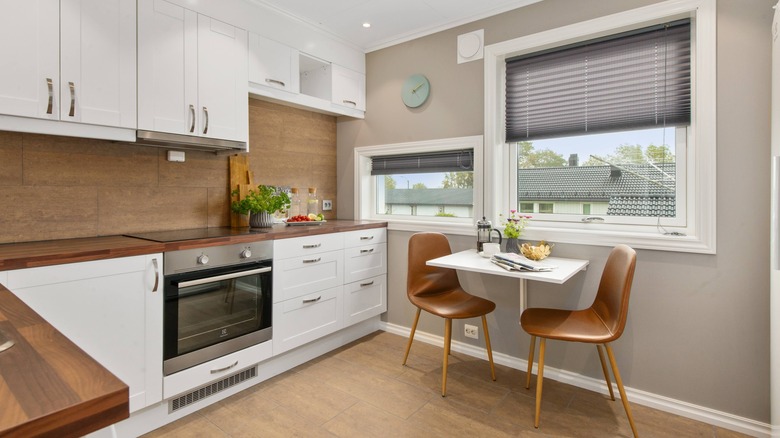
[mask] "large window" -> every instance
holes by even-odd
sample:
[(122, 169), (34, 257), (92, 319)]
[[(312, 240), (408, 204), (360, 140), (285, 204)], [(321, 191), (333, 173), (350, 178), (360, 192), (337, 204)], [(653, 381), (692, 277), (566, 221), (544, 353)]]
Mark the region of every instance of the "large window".
[(715, 251), (715, 0), (691, 0), (662, 3), (486, 47), (486, 90), (486, 120), (486, 176), (487, 209), (493, 216), (510, 209), (534, 213), (524, 236), (555, 241), (607, 245), (626, 243), (639, 247), (710, 253)]
[(421, 230), (429, 226), (433, 229), (446, 229), (450, 232), (471, 231), (475, 218), (482, 213), (481, 180), (482, 149), (482, 137), (466, 137), (440, 140), (362, 147), (356, 149), (356, 167), (358, 199), (356, 217), (364, 219), (380, 219), (389, 221), (391, 229)]

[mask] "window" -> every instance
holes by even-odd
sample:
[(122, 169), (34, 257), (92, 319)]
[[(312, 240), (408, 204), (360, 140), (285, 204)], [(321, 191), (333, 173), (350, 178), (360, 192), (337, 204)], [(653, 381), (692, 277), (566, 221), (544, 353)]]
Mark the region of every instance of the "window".
[(379, 219), (389, 221), (391, 229), (423, 230), (431, 223), (431, 229), (446, 229), (451, 232), (473, 233), (474, 217), (481, 217), (482, 211), (481, 183), (482, 136), (356, 148), (356, 173), (359, 184), (356, 217), (363, 219)]
[(519, 205), (519, 211), (522, 213), (534, 213), (534, 203), (522, 202)]
[[(525, 233), (528, 238), (602, 245), (626, 243), (635, 247), (709, 253), (715, 252), (715, 4), (715, 0), (683, 0), (661, 3), (485, 47), (485, 71), (486, 91), (486, 191), (486, 212), (500, 212), (516, 208), (522, 211), (532, 202), (538, 208)], [(622, 53), (631, 45), (634, 56)], [(636, 64), (636, 59), (647, 59), (646, 65)]]

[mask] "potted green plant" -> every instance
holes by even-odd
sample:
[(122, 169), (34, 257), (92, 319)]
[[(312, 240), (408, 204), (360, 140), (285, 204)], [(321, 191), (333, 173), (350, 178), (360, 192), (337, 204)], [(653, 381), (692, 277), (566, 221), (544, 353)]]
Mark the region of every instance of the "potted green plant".
[[(290, 203), (290, 198), (288, 194), (279, 187), (268, 185), (258, 185), (257, 190), (250, 189), (244, 198), (231, 203), (231, 210), (240, 214), (250, 214), (249, 221), (250, 227), (256, 228), (263, 227), (271, 227), (273, 224), (273, 215), (276, 211), (289, 209)], [(238, 196), (238, 190), (232, 192), (232, 196)]]

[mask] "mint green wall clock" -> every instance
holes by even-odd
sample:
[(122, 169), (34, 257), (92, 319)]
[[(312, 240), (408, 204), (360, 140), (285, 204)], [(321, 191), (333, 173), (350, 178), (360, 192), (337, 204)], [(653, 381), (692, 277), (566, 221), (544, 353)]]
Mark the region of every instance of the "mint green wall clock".
[(404, 103), (407, 107), (414, 108), (421, 106), (428, 99), (430, 92), (430, 84), (427, 78), (421, 74), (415, 74), (408, 77), (403, 84), (401, 92), (401, 96)]

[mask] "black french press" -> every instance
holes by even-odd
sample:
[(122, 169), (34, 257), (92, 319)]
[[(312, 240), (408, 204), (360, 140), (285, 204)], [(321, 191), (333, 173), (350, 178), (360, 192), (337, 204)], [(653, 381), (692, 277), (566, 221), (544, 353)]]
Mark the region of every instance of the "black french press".
[(493, 228), (491, 222), (486, 220), (486, 219), (483, 215), (483, 218), (477, 222), (477, 252), (483, 252), (483, 244), (492, 242), (491, 241), (492, 234), (495, 230), (499, 238), (498, 243), (501, 244), (502, 240), (501, 232), (497, 229)]

